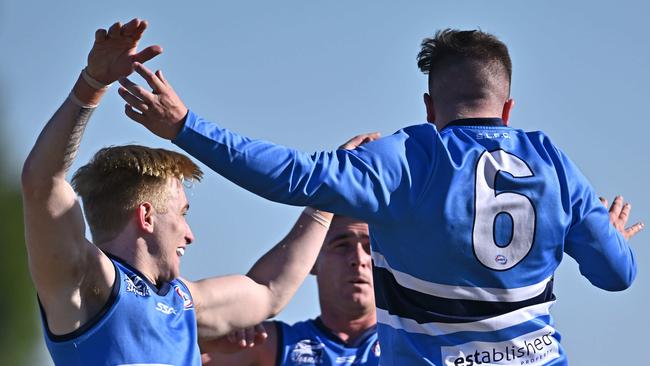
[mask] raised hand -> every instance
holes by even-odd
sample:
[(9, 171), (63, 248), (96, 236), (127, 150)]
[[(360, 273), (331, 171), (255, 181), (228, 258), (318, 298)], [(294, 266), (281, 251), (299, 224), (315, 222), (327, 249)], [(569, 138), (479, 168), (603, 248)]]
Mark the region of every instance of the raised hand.
[(137, 47), (138, 43), (147, 27), (147, 22), (139, 19), (134, 19), (123, 25), (118, 22), (113, 24), (108, 30), (104, 29), (98, 29), (95, 34), (95, 42), (88, 56), (88, 64), (86, 70), (90, 77), (104, 84), (109, 84), (123, 77), (130, 75), (134, 69), (134, 62), (142, 63), (147, 61), (162, 53), (162, 48), (157, 45), (150, 46), (138, 52)]
[[(638, 222), (629, 227), (625, 227), (627, 223), (631, 209), (631, 205), (623, 200), (623, 196), (616, 196), (609, 210), (610, 221), (615, 228), (623, 235), (626, 240), (628, 240), (639, 232), (644, 228), (644, 223)], [(600, 196), (600, 200), (606, 208), (608, 206), (608, 201), (604, 198)]]
[(118, 81), (122, 85), (118, 91), (121, 97), (126, 101), (125, 110), (126, 115), (133, 120), (143, 125), (152, 132), (160, 137), (171, 140), (177, 136), (182, 126), (188, 110), (181, 100), (159, 70), (154, 73), (141, 64), (136, 62), (134, 70), (143, 77), (153, 91), (149, 91), (126, 78), (122, 78)]

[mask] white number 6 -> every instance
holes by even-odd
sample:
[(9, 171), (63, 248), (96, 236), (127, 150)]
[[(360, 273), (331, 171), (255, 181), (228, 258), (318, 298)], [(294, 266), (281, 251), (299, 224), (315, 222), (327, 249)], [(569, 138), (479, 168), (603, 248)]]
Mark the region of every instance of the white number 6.
[[(523, 160), (502, 150), (497, 150), (490, 152), (485, 152), (479, 157), (476, 168), (475, 193), (475, 213), (472, 234), (474, 254), (480, 263), (491, 269), (501, 271), (510, 269), (522, 260), (530, 251), (534, 241), (536, 217), (534, 206), (527, 196), (514, 192), (502, 192), (497, 194), (496, 187), (496, 178), (499, 171), (506, 172), (516, 178), (531, 177), (533, 173)], [(508, 214), (512, 220), (512, 233), (510, 242), (502, 246), (497, 245), (495, 238), (495, 223), (497, 216), (502, 213)]]

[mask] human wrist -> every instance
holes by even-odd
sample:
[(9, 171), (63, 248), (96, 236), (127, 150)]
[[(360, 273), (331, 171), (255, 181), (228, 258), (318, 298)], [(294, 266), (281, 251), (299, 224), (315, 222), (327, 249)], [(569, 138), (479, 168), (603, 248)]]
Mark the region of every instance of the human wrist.
[(302, 213), (303, 214), (310, 217), (319, 224), (328, 229), (330, 225), (333, 218), (333, 214), (329, 212), (323, 211), (310, 207), (305, 207)]
[(98, 90), (108, 88), (113, 84), (111, 83), (104, 83), (106, 82), (100, 80), (93, 76), (89, 70), (89, 69), (88, 65), (82, 70), (81, 75), (82, 79), (91, 87)]
[(99, 103), (101, 99), (108, 89), (108, 86), (98, 89), (89, 84), (83, 77), (83, 70), (81, 75), (80, 74), (70, 94), (70, 100), (77, 105), (84, 108), (92, 108), (96, 107)]

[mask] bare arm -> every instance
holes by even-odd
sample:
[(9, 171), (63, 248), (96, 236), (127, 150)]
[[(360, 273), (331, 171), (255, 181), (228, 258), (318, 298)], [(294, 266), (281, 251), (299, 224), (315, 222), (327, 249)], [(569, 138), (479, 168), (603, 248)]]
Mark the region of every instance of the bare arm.
[(100, 308), (106, 300), (114, 279), (114, 271), (110, 262), (97, 248), (85, 239), (85, 226), (80, 206), (70, 185), (66, 180), (66, 175), (77, 153), (83, 133), (92, 113), (106, 91), (100, 84), (108, 84), (131, 72), (134, 60), (145, 61), (160, 53), (160, 48), (154, 45), (136, 54), (137, 43), (147, 24), (136, 19), (123, 26), (116, 22), (108, 31), (101, 29), (96, 32), (94, 45), (88, 57), (87, 75), (78, 79), (70, 95), (45, 126), (24, 164), (22, 175), (22, 185), (25, 222), (25, 235), (31, 275), (48, 318), (50, 329), (57, 334), (67, 333), (76, 329)]
[(233, 330), (253, 326), (277, 314), (288, 302), (311, 269), (319, 252), (328, 228), (313, 217), (320, 214), (327, 221), (331, 221), (331, 214), (318, 211), (316, 215), (312, 214), (302, 214), (286, 237), (257, 261), (246, 276), (231, 276), (211, 278), (187, 283), (193, 296), (196, 309), (199, 338), (203, 340), (214, 339), (227, 334)]

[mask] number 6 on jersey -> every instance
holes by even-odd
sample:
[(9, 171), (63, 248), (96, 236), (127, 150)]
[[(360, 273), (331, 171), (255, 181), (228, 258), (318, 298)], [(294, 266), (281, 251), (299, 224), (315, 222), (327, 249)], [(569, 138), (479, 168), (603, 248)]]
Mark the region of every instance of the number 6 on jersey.
[[(532, 203), (528, 197), (522, 194), (514, 192), (505, 192), (497, 193), (496, 186), (496, 180), (499, 172), (505, 172), (516, 178), (523, 178), (533, 176), (533, 173), (524, 161), (517, 157), (502, 150), (484, 151), (478, 159), (476, 169), (475, 192), (475, 210), (472, 234), (474, 254), (480, 263), (493, 270), (501, 271), (510, 269), (526, 257), (532, 247), (534, 238), (536, 218), (535, 211)], [(497, 218), (501, 214), (507, 214), (512, 221), (512, 233), (509, 242), (504, 245), (497, 244), (495, 231)]]

